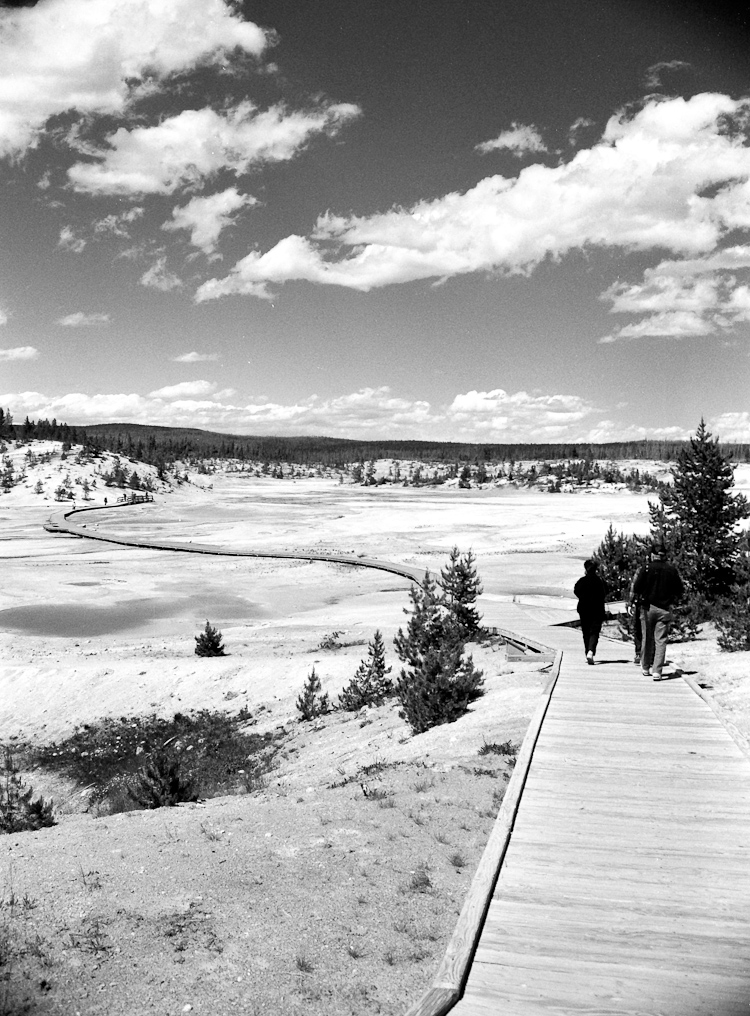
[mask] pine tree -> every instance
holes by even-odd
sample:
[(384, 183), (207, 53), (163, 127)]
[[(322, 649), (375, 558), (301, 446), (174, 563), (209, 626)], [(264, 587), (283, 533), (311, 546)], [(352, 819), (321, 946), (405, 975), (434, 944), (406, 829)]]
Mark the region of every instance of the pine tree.
[(678, 453), (676, 466), (672, 469), (673, 484), (660, 488), (660, 504), (650, 504), (650, 519), (653, 532), (663, 534), (671, 558), (681, 572), (690, 592), (711, 603), (727, 593), (731, 584), (739, 547), (740, 535), (737, 531), (737, 524), (750, 515), (750, 507), (744, 496), (730, 493), (734, 480), (731, 456), (723, 454), (702, 419), (695, 436), (690, 439), (689, 446)]
[(385, 666), (385, 653), (382, 633), (377, 629), (368, 647), (368, 658), (362, 661), (352, 680), (339, 696), (339, 707), (348, 711), (356, 711), (365, 706), (373, 705), (380, 706), (393, 692), (393, 683), (387, 676), (393, 668)]
[(608, 600), (622, 600), (628, 597), (631, 583), (638, 569), (646, 561), (648, 549), (646, 540), (632, 535), (628, 535), (616, 531), (611, 523), (603, 540), (592, 555), (592, 559), (599, 565), (599, 575), (606, 587)]
[(199, 636), (195, 636), (196, 647), (194, 651), (196, 655), (203, 657), (209, 657), (222, 656), (226, 655), (222, 642), (222, 634), (218, 631), (206, 619), (206, 625), (204, 630)]
[(320, 715), (328, 713), (330, 709), (328, 693), (321, 694), (321, 682), (313, 666), (301, 693), (297, 699), (296, 708), (300, 712), (302, 721), (308, 721), (314, 719)]
[(718, 632), (718, 644), (721, 650), (730, 652), (750, 650), (750, 533), (745, 532), (741, 539), (738, 556), (734, 570), (734, 581), (726, 598), (721, 603), (715, 619)]
[(45, 802), (43, 797), (33, 798), (33, 788), (26, 788), (20, 777), (10, 749), (6, 747), (0, 778), (0, 833), (13, 833), (49, 827), (56, 824), (53, 814), (53, 802)]
[(442, 601), (451, 612), (458, 626), (460, 637), (463, 641), (469, 641), (481, 631), (481, 616), (475, 606), (478, 597), (484, 591), (476, 569), (476, 559), (472, 551), (462, 556), (455, 545), (451, 551), (448, 566), (441, 571)]
[(393, 642), (399, 659), (407, 665), (401, 671), (396, 687), (396, 694), (401, 704), (400, 716), (407, 720), (415, 734), (442, 723), (451, 722), (467, 711), (469, 704), (483, 693), (483, 675), (474, 668), (472, 657), (464, 658), (464, 645), (459, 624), (453, 612), (447, 607), (434, 579), (428, 572), (421, 586), (411, 586), (412, 611), (405, 632), (400, 628)]

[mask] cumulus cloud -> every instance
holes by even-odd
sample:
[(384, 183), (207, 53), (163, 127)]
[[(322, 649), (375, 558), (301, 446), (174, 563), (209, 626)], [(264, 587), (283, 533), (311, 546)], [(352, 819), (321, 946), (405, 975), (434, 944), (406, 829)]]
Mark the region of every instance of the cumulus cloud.
[(195, 185), (226, 168), (240, 175), (254, 165), (289, 160), (302, 149), (312, 136), (321, 133), (334, 134), (347, 122), (359, 115), (358, 107), (346, 103), (322, 105), (308, 111), (288, 109), (280, 104), (261, 112), (252, 102), (246, 101), (220, 114), (210, 108), (186, 110), (155, 125), (119, 129), (107, 137), (107, 147), (100, 152), (98, 162), (77, 162), (67, 173), (75, 190), (95, 194), (169, 194), (186, 185)]
[(58, 247), (76, 253), (82, 252), (86, 245), (86, 240), (82, 238), (76, 237), (73, 229), (69, 226), (64, 226), (60, 232), (58, 243)]
[(486, 141), (477, 145), (476, 150), (483, 154), (498, 150), (507, 150), (519, 157), (526, 153), (543, 153), (549, 151), (537, 129), (531, 125), (523, 125), (513, 122), (510, 129), (502, 132), (494, 139)]
[[(312, 395), (291, 403), (275, 402), (261, 396), (245, 401), (235, 399), (233, 389), (215, 390), (216, 386), (206, 380), (167, 386), (144, 396), (135, 394), (87, 395), (76, 393), (54, 398), (35, 392), (0, 395), (0, 404), (14, 406), (15, 412), (65, 420), (70, 424), (114, 420), (175, 426), (193, 426), (235, 433), (274, 434), (282, 428), (287, 434), (375, 437), (381, 436), (486, 442), (497, 441), (587, 440), (600, 426), (601, 411), (579, 396), (521, 392), (509, 393), (499, 388), (485, 392), (471, 391), (457, 395), (450, 404), (435, 407), (425, 400), (403, 398), (386, 386), (363, 388), (355, 392), (326, 398)], [(611, 441), (617, 439), (617, 424), (605, 421)]]
[(577, 426), (594, 412), (592, 404), (577, 396), (530, 394), (524, 391), (510, 394), (500, 388), (488, 392), (472, 391), (456, 396), (447, 411), (447, 417), (455, 426), (460, 434), (487, 435), (476, 439), (483, 441), (495, 440), (510, 430), (513, 434), (536, 435), (533, 440), (552, 441), (564, 438)]
[(156, 390), (150, 393), (149, 398), (166, 399), (178, 399), (193, 396), (204, 396), (213, 393), (216, 389), (216, 384), (203, 380), (197, 380), (190, 382), (182, 382), (171, 386), (167, 386)]
[(611, 117), (600, 140), (558, 166), (535, 164), (522, 169), (516, 177), (488, 176), (470, 190), (368, 216), (321, 215), (310, 237), (290, 235), (265, 252), (253, 251), (235, 265), (225, 278), (208, 280), (195, 293), (198, 303), (236, 292), (268, 298), (270, 285), (296, 279), (366, 291), (378, 287), (430, 278), (445, 278), (473, 272), (529, 273), (547, 257), (558, 258), (573, 250), (596, 246), (631, 251), (666, 251), (690, 260), (716, 254), (721, 240), (732, 230), (750, 226), (750, 146), (745, 145), (750, 102), (716, 94), (698, 94), (689, 99), (652, 97), (638, 110)]
[(750, 412), (746, 411), (740, 412), (726, 412), (713, 418), (709, 421), (710, 431), (721, 440), (727, 442), (750, 442)]
[(0, 349), (0, 362), (23, 361), (38, 359), (39, 351), (34, 347), (26, 346), (12, 348)]
[(658, 336), (677, 338), (706, 335), (730, 331), (740, 324), (750, 320), (750, 287), (744, 279), (750, 269), (750, 246), (740, 245), (720, 250), (704, 258), (666, 260), (645, 272), (640, 283), (616, 283), (604, 292), (600, 298), (609, 302), (613, 313), (644, 314), (642, 319), (617, 328), (599, 341), (609, 343), (622, 339)]
[(217, 353), (201, 353), (194, 351), (173, 358), (174, 362), (187, 363), (192, 363), (217, 361), (219, 357)]
[(48, 0), (33, 7), (0, 10), (0, 155), (17, 155), (35, 144), (41, 130), (52, 116), (74, 110), (82, 114), (123, 114), (133, 98), (157, 90), (168, 77), (213, 62), (225, 65), (229, 54), (238, 50), (259, 58), (270, 41), (268, 34), (252, 22), (246, 21), (223, 0)]
[(189, 230), (191, 234), (190, 240), (191, 244), (209, 254), (215, 251), (219, 236), (222, 230), (233, 223), (238, 212), (243, 208), (257, 204), (257, 199), (249, 195), (241, 195), (234, 186), (218, 193), (204, 197), (196, 197), (190, 200), (187, 205), (173, 208), (172, 220), (163, 224), (162, 229), (170, 231)]
[(149, 288), (153, 288), (164, 292), (168, 292), (174, 289), (182, 287), (183, 283), (178, 277), (167, 269), (166, 265), (167, 261), (166, 256), (161, 256), (157, 260), (151, 267), (144, 272), (140, 279), (141, 284)]
[(106, 324), (110, 321), (110, 315), (106, 313), (86, 313), (79, 311), (64, 316), (56, 320), (56, 324), (66, 327), (85, 327)]

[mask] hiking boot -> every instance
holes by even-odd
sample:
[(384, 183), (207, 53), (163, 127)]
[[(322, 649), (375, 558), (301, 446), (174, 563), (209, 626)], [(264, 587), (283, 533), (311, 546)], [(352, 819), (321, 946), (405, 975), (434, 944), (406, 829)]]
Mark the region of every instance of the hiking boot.
[(643, 669), (642, 672), (643, 676), (647, 677), (652, 675), (650, 669)]
[(586, 655), (587, 663), (590, 665), (594, 665), (594, 654), (592, 651), (588, 651)]

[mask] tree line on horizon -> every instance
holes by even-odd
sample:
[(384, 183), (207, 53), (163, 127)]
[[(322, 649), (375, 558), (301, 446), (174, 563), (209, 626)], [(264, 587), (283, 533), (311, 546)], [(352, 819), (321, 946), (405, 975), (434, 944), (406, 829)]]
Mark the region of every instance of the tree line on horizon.
[[(331, 437), (233, 435), (195, 429), (118, 423), (73, 427), (53, 419), (32, 420), (27, 416), (22, 424), (14, 424), (12, 411), (0, 409), (0, 438), (19, 440), (43, 439), (83, 445), (93, 453), (107, 451), (163, 468), (177, 462), (208, 458), (247, 461), (286, 462), (342, 469), (351, 463), (385, 459), (477, 465), (536, 460), (635, 460), (674, 461), (689, 442), (646, 439), (638, 441), (595, 443), (590, 442), (528, 443), (515, 442), (480, 444), (462, 442), (383, 439), (362, 440)], [(721, 451), (738, 462), (750, 462), (750, 443), (725, 442), (720, 444)]]

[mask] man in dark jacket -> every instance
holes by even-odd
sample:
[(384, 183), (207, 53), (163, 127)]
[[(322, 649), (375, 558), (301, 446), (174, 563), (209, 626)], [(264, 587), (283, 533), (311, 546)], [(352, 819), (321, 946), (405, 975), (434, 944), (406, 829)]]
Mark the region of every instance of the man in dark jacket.
[(584, 562), (585, 575), (578, 580), (574, 587), (574, 594), (579, 600), (577, 610), (581, 620), (581, 625), (587, 661), (588, 665), (593, 665), (602, 624), (605, 617), (605, 599), (606, 589), (603, 582), (597, 573), (598, 567), (596, 562), (590, 559)]
[(672, 616), (669, 610), (684, 594), (683, 582), (676, 568), (666, 560), (666, 548), (663, 537), (657, 537), (652, 544), (651, 560), (638, 572), (633, 587), (633, 594), (640, 599), (643, 635), (641, 655), (641, 665), (644, 676), (652, 675), (654, 680), (661, 680), (665, 657), (669, 626)]

